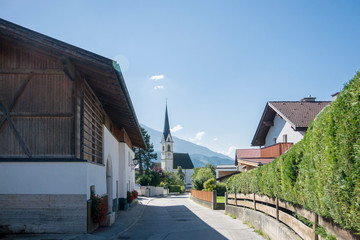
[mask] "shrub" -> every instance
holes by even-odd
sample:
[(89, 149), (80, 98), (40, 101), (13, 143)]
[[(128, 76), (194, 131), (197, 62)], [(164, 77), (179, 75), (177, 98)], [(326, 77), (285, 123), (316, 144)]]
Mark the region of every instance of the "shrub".
[(256, 193), (278, 198), (304, 207), (320, 215), (331, 218), (342, 227), (360, 234), (360, 114), (360, 71), (354, 78), (347, 84), (334, 102), (322, 110), (309, 126), (304, 138), (287, 152), (269, 164), (253, 170), (232, 176), (227, 183), (228, 192)]
[(150, 181), (149, 185), (152, 186), (158, 186), (160, 183), (160, 175), (156, 172), (150, 172)]
[(129, 204), (132, 203), (132, 202), (134, 199), (132, 192), (128, 191), (127, 192), (127, 201)]
[(141, 175), (137, 178), (136, 182), (142, 186), (147, 186), (149, 185), (151, 180), (150, 177), (150, 176), (143, 174), (145, 175)]
[(208, 167), (206, 168), (199, 168), (195, 169), (193, 175), (191, 176), (193, 189), (200, 190), (201, 190), (205, 187), (203, 185), (208, 179), (212, 178), (215, 178), (215, 174), (212, 169), (213, 168)]
[(136, 182), (142, 186), (149, 186), (147, 185), (154, 186), (158, 186), (160, 183), (160, 177), (159, 173), (151, 171), (152, 172), (146, 172), (145, 174), (138, 176)]
[(225, 196), (226, 188), (226, 184), (224, 183), (219, 182), (221, 183), (216, 183), (216, 186), (217, 196)]
[(181, 193), (181, 186), (179, 185), (170, 185), (168, 186), (169, 188), (169, 192), (177, 192)]
[(165, 175), (165, 179), (164, 181), (165, 185), (184, 185), (184, 181), (181, 179), (179, 175), (173, 172), (166, 172)]
[(91, 214), (93, 222), (98, 223), (102, 222), (106, 218), (108, 210), (108, 206), (107, 203), (103, 197), (99, 197), (101, 196), (95, 194), (95, 192), (91, 192), (91, 196), (90, 198), (92, 202)]
[(184, 193), (185, 191), (185, 186), (181, 186), (181, 191), (179, 192)]
[(208, 191), (212, 191), (216, 189), (216, 182), (215, 178), (212, 178), (208, 179), (208, 180), (204, 182), (203, 187), (204, 190)]

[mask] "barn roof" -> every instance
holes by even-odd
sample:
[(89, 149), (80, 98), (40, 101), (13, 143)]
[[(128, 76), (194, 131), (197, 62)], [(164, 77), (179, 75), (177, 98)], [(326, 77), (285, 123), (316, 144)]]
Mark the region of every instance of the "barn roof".
[(134, 145), (142, 148), (146, 148), (145, 142), (143, 138), (139, 124), (122, 74), (120, 68), (115, 61), (47, 36), (12, 23), (0, 18), (0, 40), (5, 40), (13, 42), (18, 45), (40, 53), (60, 59), (63, 63), (67, 63), (74, 67), (79, 75), (85, 78), (92, 89), (102, 104), (104, 109), (114, 124), (125, 129)]
[(292, 128), (296, 131), (305, 131), (311, 122), (322, 109), (330, 103), (330, 101), (315, 101), (315, 98), (311, 98), (311, 101), (304, 100), (300, 101), (271, 101), (267, 103), (252, 142), (252, 146), (263, 146), (265, 143), (265, 139), (268, 132), (273, 123), (273, 121), (276, 115), (277, 114), (290, 124)]
[(177, 169), (178, 166), (181, 166), (182, 169), (193, 169), (194, 167), (194, 166), (190, 157), (188, 153), (173, 153), (173, 169)]

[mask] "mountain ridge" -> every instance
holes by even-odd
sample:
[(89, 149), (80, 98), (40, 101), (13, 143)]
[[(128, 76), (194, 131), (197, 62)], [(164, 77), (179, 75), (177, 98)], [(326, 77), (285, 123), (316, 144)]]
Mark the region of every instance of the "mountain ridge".
[[(230, 165), (234, 164), (234, 160), (227, 156), (213, 151), (203, 146), (198, 145), (188, 141), (173, 136), (174, 146), (174, 152), (185, 153), (189, 153), (189, 154), (194, 165), (194, 167), (204, 167), (207, 162), (215, 166), (218, 165)], [(161, 160), (161, 145), (162, 133), (147, 126), (143, 124), (141, 125), (147, 132), (150, 136), (150, 142), (152, 142), (154, 147), (154, 151), (158, 154), (157, 162)]]

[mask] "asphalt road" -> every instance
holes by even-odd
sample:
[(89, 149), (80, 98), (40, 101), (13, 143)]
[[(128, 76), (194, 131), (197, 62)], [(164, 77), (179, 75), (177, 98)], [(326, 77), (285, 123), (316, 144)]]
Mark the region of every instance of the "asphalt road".
[(117, 239), (145, 239), (150, 240), (159, 239), (163, 240), (174, 239), (188, 240), (203, 239), (209, 240), (216, 239), (261, 240), (265, 239), (237, 219), (234, 219), (229, 216), (225, 215), (223, 210), (218, 210), (214, 211), (197, 204), (190, 200), (188, 195), (172, 195), (172, 196), (161, 198), (152, 198), (147, 204), (140, 218), (128, 229), (117, 236)]

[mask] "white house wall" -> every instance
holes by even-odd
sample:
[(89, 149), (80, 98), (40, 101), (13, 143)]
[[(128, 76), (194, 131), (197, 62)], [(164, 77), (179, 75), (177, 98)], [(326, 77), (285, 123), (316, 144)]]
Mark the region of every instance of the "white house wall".
[(86, 194), (86, 172), (88, 163), (76, 162), (38, 162), (40, 163), (34, 162), (2, 162), (0, 165), (0, 194)]
[(287, 135), (287, 142), (292, 143), (296, 143), (300, 141), (303, 137), (304, 132), (302, 131), (296, 131), (292, 128), (290, 124), (283, 119), (277, 114), (276, 115), (274, 119), (273, 126), (271, 126), (265, 139), (265, 143), (264, 147), (270, 146), (274, 144), (274, 138), (276, 138), (276, 143), (282, 143), (283, 141), (283, 135)]
[(119, 143), (117, 140), (108, 129), (104, 126), (104, 149), (103, 147), (104, 161), (105, 165), (107, 165), (109, 159), (110, 162), (111, 160), (112, 167), (111, 165), (112, 173), (111, 173), (113, 180), (112, 186), (113, 191), (112, 194), (113, 198), (118, 198), (117, 194), (119, 190), (117, 192), (116, 187), (116, 181), (119, 181), (119, 161), (120, 163), (119, 154)]
[[(105, 165), (107, 164), (107, 160), (111, 158), (112, 168), (112, 176), (113, 180), (112, 184), (113, 188), (113, 192), (112, 193), (113, 199), (118, 198), (126, 198), (128, 190), (132, 191), (135, 186), (135, 171), (132, 167), (132, 160), (134, 157), (134, 153), (130, 147), (126, 143), (122, 142), (118, 142), (117, 140), (108, 129), (104, 125), (104, 161)], [(104, 169), (104, 190), (106, 194), (106, 192), (106, 165)], [(116, 183), (118, 180), (118, 189), (116, 189), (117, 184)]]
[(90, 186), (95, 186), (95, 193), (101, 196), (107, 194), (106, 187), (106, 167), (101, 165), (88, 163), (87, 166), (87, 188), (86, 194), (87, 192), (87, 198), (90, 199)]
[(126, 198), (127, 196), (127, 191), (131, 191), (134, 189), (135, 185), (135, 171), (132, 167), (132, 160), (134, 157), (134, 153), (130, 147), (125, 143), (120, 142), (119, 145), (119, 187), (120, 185), (119, 194), (119, 198)]

